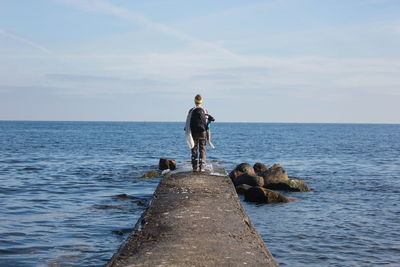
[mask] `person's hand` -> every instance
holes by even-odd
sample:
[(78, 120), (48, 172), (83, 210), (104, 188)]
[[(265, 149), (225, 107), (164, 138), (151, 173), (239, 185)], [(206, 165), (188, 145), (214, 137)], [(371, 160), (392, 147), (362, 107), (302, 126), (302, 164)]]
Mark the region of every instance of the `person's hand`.
[(210, 115), (208, 115), (208, 120), (212, 122), (215, 121), (214, 117), (213, 117)]

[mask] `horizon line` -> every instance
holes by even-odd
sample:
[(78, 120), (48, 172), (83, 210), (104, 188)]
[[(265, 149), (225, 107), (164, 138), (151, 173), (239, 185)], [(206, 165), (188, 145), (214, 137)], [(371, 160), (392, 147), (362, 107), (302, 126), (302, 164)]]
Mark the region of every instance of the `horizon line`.
[[(215, 123), (233, 123), (264, 124), (351, 124), (368, 125), (372, 124), (379, 125), (399, 125), (400, 123), (388, 122), (274, 122), (252, 121), (219, 121)], [(67, 120), (32, 120), (18, 119), (16, 120), (0, 119), (0, 122), (114, 122), (118, 123), (119, 122), (124, 123), (122, 122), (131, 123), (185, 123), (185, 121), (154, 121), (150, 120), (146, 121), (132, 120), (133, 121), (123, 120)]]

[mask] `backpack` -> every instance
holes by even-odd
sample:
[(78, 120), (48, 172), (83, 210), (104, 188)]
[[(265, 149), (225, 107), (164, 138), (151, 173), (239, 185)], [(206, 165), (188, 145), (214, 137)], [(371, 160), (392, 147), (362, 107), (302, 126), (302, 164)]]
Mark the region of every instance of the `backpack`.
[(204, 108), (194, 108), (192, 111), (192, 113), (190, 123), (191, 131), (195, 133), (203, 132), (208, 130), (208, 126), (207, 126), (205, 113), (203, 109)]

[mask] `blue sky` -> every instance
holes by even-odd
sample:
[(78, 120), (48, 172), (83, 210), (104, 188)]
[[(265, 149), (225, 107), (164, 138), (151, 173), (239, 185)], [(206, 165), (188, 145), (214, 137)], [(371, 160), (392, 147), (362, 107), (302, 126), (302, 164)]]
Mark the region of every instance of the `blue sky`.
[(218, 121), (277, 122), (400, 123), (400, 0), (272, 0), (268, 1), (244, 0), (197, 1), (177, 0), (34, 0), (0, 0), (0, 120), (74, 120), (117, 121), (184, 121), (187, 111), (193, 104), (194, 94), (201, 93), (204, 98), (204, 105)]

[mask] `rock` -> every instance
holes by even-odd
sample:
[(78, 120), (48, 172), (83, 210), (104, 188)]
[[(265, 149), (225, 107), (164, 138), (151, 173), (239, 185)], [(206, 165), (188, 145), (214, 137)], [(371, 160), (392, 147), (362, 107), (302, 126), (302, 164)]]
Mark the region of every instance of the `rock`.
[(159, 170), (167, 170), (165, 169), (175, 170), (176, 168), (176, 161), (172, 159), (167, 159), (161, 158), (159, 161)]
[(309, 192), (310, 188), (301, 180), (297, 179), (289, 179), (287, 172), (282, 168), (280, 164), (275, 164), (266, 171), (260, 174), (264, 179), (264, 187), (268, 189), (279, 190), (298, 192)]
[(124, 199), (129, 199), (130, 197), (126, 194), (119, 194), (115, 196), (117, 199), (126, 200)]
[(269, 183), (264, 185), (265, 188), (276, 190), (290, 191), (295, 192), (311, 192), (310, 188), (306, 185), (304, 181), (297, 179), (290, 179), (286, 181), (286, 180), (271, 182)]
[(246, 163), (242, 163), (238, 165), (235, 168), (235, 170), (251, 175), (256, 175), (256, 174), (253, 168), (250, 164)]
[(264, 179), (264, 185), (266, 185), (270, 183), (272, 183), (284, 181), (289, 181), (288, 175), (286, 171), (278, 164), (274, 164), (272, 167), (265, 171), (261, 173), (261, 175)]
[(230, 172), (229, 176), (234, 184), (235, 184), (235, 181), (237, 177), (243, 174), (244, 173), (237, 170), (234, 170)]
[(253, 168), (250, 164), (246, 163), (242, 163), (238, 165), (237, 165), (234, 170), (233, 169), (229, 175), (229, 176), (234, 184), (236, 184), (236, 182), (235, 182), (237, 178), (238, 177), (244, 174), (255, 175), (257, 175), (256, 174)]
[(160, 171), (156, 170), (152, 170), (141, 176), (141, 178), (149, 178), (160, 177), (161, 175)]
[(274, 165), (270, 168), (278, 168), (282, 166), (278, 163), (277, 163), (273, 164)]
[(235, 187), (236, 188), (236, 192), (239, 194), (244, 194), (245, 192), (246, 191), (252, 187), (252, 186), (246, 184), (242, 184)]
[(290, 199), (284, 196), (283, 195), (268, 189), (261, 187), (252, 187), (247, 190), (246, 190), (244, 194), (245, 198), (245, 201), (260, 203), (281, 203), (281, 202), (285, 203), (290, 201)]
[(263, 177), (258, 176), (254, 175), (250, 175), (245, 173), (237, 177), (236, 178), (234, 181), (234, 185), (236, 186), (242, 184), (246, 184), (252, 186), (262, 186), (264, 185), (264, 181)]
[(255, 172), (258, 176), (261, 176), (262, 173), (268, 170), (268, 166), (262, 163), (255, 163), (253, 167), (253, 168)]

